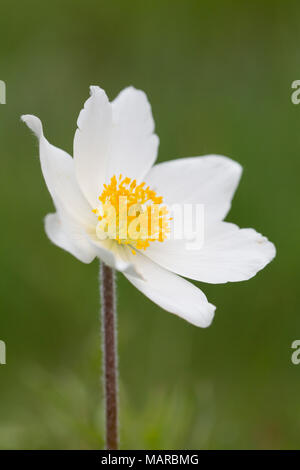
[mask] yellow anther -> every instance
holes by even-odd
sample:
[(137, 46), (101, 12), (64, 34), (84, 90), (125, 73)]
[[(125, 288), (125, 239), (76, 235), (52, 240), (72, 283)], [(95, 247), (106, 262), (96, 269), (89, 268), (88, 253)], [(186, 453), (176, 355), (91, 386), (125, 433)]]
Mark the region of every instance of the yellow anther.
[[(112, 176), (109, 184), (104, 184), (102, 192), (99, 197), (99, 201), (103, 204), (97, 209), (93, 209), (94, 213), (103, 215), (98, 217), (100, 232), (107, 232), (109, 237), (114, 239), (120, 244), (128, 245), (132, 248), (132, 253), (136, 254), (135, 249), (141, 249), (145, 250), (152, 242), (157, 241), (162, 242), (167, 238), (169, 231), (169, 226), (168, 211), (166, 206), (162, 206), (163, 200), (162, 196), (157, 196), (155, 191), (152, 190), (143, 182), (137, 185), (137, 181), (119, 174), (118, 179), (115, 175)], [(107, 226), (114, 222), (114, 230), (108, 230)], [(109, 207), (109, 211), (105, 210)]]

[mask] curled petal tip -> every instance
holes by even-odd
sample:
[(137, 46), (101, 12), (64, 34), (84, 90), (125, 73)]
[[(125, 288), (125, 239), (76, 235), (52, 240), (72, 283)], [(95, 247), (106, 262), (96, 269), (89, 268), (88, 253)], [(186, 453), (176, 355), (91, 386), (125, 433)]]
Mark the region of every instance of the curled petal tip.
[(90, 88), (90, 95), (92, 96), (98, 94), (102, 95), (101, 94), (105, 95), (105, 93), (103, 89), (98, 86), (94, 85), (91, 85)]
[(27, 124), (27, 125), (39, 139), (40, 139), (43, 133), (43, 128), (40, 119), (35, 116), (31, 115), (22, 115), (21, 118), (21, 120)]
[(201, 324), (197, 325), (203, 328), (206, 328), (210, 326), (211, 325), (214, 318), (216, 308), (217, 307), (212, 304), (209, 303), (206, 317), (203, 319), (202, 320)]

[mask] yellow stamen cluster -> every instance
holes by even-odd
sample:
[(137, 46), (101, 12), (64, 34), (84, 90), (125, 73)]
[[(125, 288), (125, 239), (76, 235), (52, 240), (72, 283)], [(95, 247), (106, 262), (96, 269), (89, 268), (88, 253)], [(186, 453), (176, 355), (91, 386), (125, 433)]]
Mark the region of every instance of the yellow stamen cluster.
[[(92, 210), (97, 215), (102, 233), (106, 233), (109, 238), (114, 238), (120, 244), (130, 245), (132, 249), (133, 254), (137, 254), (133, 248), (145, 250), (151, 242), (157, 241), (162, 242), (167, 238), (169, 231), (169, 220), (167, 207), (162, 205), (164, 199), (158, 195), (144, 182), (137, 185), (136, 180), (120, 175), (119, 177), (113, 176), (108, 184), (103, 184), (104, 188), (99, 198), (100, 203), (99, 208)], [(114, 231), (110, 230), (108, 225), (114, 223)]]

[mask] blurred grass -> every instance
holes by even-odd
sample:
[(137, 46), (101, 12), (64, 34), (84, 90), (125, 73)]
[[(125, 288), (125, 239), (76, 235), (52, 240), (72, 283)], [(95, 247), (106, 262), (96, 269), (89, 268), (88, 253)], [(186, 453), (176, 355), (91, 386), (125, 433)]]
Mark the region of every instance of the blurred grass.
[(122, 448), (298, 448), (300, 421), (298, 397), (300, 392), (299, 369), (290, 362), (290, 343), (300, 335), (300, 321), (297, 298), (299, 282), (299, 232), (300, 108), (290, 103), (291, 82), (299, 77), (299, 3), (278, 1), (227, 2), (207, 1), (64, 1), (40, 2), (29, 0), (25, 3), (2, 1), (0, 21), (0, 78), (7, 83), (7, 105), (0, 105), (0, 122), (2, 181), (0, 186), (1, 218), (0, 338), (7, 342), (7, 366), (0, 366), (0, 448), (99, 448), (103, 443), (100, 373), (98, 274), (97, 262), (87, 267), (49, 243), (43, 230), (43, 217), (54, 209), (41, 175), (36, 142), (18, 118), (23, 113), (37, 114), (43, 121), (46, 134), (52, 143), (71, 152), (77, 116), (92, 83), (104, 87), (112, 99), (123, 87), (131, 84), (146, 91), (151, 101), (160, 142), (159, 161), (193, 155), (221, 153), (238, 160), (244, 167), (244, 175), (228, 219), (246, 227), (254, 227), (275, 242), (279, 253), (275, 261), (250, 282), (225, 285), (201, 285), (210, 300), (218, 306), (213, 326), (207, 330), (200, 330), (160, 310), (119, 276), (119, 345), (121, 376)]

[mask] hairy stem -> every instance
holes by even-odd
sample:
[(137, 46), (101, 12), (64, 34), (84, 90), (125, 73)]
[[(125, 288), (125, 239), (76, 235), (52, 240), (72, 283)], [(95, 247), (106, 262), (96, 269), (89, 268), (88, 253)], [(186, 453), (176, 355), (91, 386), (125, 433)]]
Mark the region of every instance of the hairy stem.
[(118, 400), (117, 391), (118, 372), (117, 349), (116, 345), (117, 339), (116, 319), (115, 284), (115, 275), (114, 270), (101, 262), (101, 292), (102, 314), (102, 333), (103, 355), (103, 371), (104, 379), (105, 401), (106, 427), (106, 448), (110, 450), (118, 450)]

